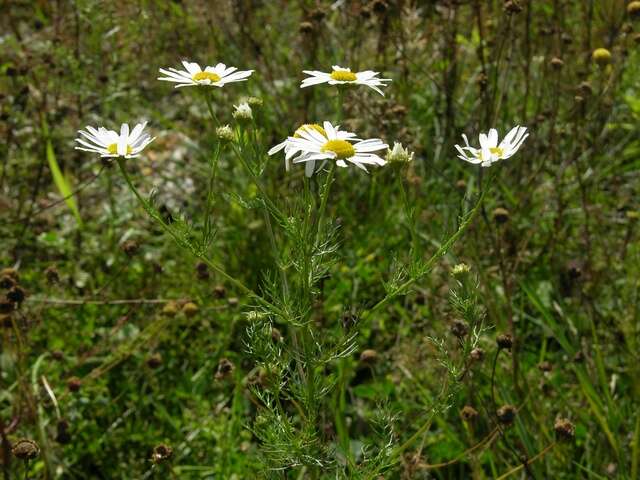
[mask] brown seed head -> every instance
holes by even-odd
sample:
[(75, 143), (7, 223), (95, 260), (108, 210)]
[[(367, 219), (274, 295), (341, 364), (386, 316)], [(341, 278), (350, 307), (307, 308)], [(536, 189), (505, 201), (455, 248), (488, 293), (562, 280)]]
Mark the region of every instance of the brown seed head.
[(492, 214), (495, 222), (499, 224), (503, 224), (507, 222), (509, 219), (510, 214), (508, 210), (504, 208), (500, 207), (499, 207), (495, 209), (494, 210)]
[(578, 89), (582, 94), (584, 97), (589, 96), (593, 94), (593, 88), (589, 82), (585, 81), (583, 81), (578, 85)]
[(556, 70), (561, 70), (564, 65), (564, 61), (558, 57), (555, 57), (551, 59), (550, 63), (551, 67), (555, 69)]
[(478, 415), (478, 411), (470, 405), (466, 405), (461, 411), (460, 414), (463, 420), (467, 422), (473, 421)]
[(198, 279), (203, 280), (205, 280), (209, 278), (209, 274), (208, 267), (205, 262), (199, 261), (196, 265), (196, 270)]
[(512, 348), (513, 344), (513, 339), (510, 334), (501, 334), (497, 336), (496, 341), (499, 349), (506, 349), (510, 350)]
[(453, 335), (459, 339), (463, 339), (467, 334), (469, 330), (468, 325), (462, 320), (457, 319), (453, 321), (453, 322), (450, 328)]
[(512, 405), (504, 405), (497, 410), (496, 415), (498, 419), (502, 424), (507, 426), (512, 424), (515, 419), (517, 412), (516, 407)]
[(233, 372), (235, 368), (234, 364), (230, 360), (226, 358), (222, 358), (219, 362), (215, 376), (215, 380), (221, 380), (230, 376)]
[(378, 352), (372, 349), (366, 349), (361, 352), (360, 357), (360, 361), (365, 364), (371, 365), (375, 363), (377, 363), (376, 362), (378, 358)]
[(7, 292), (6, 297), (11, 301), (17, 304), (21, 304), (27, 296), (26, 292), (23, 288), (18, 285), (16, 285)]
[(191, 318), (195, 316), (198, 313), (199, 309), (198, 305), (193, 302), (188, 302), (183, 305), (182, 310), (186, 317)]
[(470, 353), (470, 358), (474, 361), (479, 362), (483, 360), (485, 355), (485, 351), (481, 348), (474, 348)]
[(300, 33), (305, 34), (311, 34), (315, 31), (315, 27), (313, 23), (309, 21), (304, 21), (299, 24), (299, 29)]
[(162, 357), (160, 353), (154, 353), (147, 358), (146, 363), (149, 368), (154, 369), (158, 368), (162, 363)]
[(154, 464), (159, 464), (164, 462), (170, 459), (173, 455), (173, 451), (171, 447), (164, 444), (160, 444), (154, 447), (151, 459)]
[(17, 283), (15, 279), (11, 276), (7, 275), (2, 275), (0, 278), (0, 289), (6, 289), (6, 290), (10, 289), (16, 285)]
[(132, 240), (127, 240), (129, 241), (124, 242), (121, 247), (123, 251), (128, 257), (132, 257), (137, 253), (139, 249), (139, 245), (136, 241)]
[(627, 8), (627, 12), (632, 18), (636, 18), (640, 17), (640, 1), (633, 1), (628, 4)]
[(565, 441), (572, 440), (575, 435), (575, 426), (568, 419), (560, 418), (555, 421), (554, 428), (556, 434), (559, 439)]
[(27, 439), (19, 439), (16, 443), (12, 445), (11, 450), (13, 455), (17, 458), (24, 461), (35, 459), (40, 454), (40, 449), (38, 445), (35, 441)]
[(70, 392), (78, 392), (82, 386), (82, 382), (80, 378), (73, 376), (74, 377), (70, 377), (67, 381), (67, 386)]
[(222, 285), (216, 285), (214, 288), (213, 292), (215, 297), (218, 298), (225, 298), (226, 294), (226, 288)]
[(504, 4), (504, 9), (507, 13), (512, 14), (517, 14), (521, 12), (522, 12), (523, 8), (519, 3), (517, 0), (507, 0)]

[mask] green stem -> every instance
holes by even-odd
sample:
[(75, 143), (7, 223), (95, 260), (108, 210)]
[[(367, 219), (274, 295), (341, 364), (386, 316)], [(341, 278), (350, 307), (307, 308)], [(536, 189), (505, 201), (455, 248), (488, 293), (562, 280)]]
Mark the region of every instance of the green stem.
[[(285, 312), (265, 299), (238, 280), (227, 273), (219, 266), (210, 260), (201, 253), (187, 246), (186, 248), (197, 258), (204, 262), (210, 268), (216, 272), (233, 285), (248, 296), (254, 299), (262, 305), (272, 310), (282, 316), (286, 317)], [(124, 159), (118, 157), (117, 163), (129, 188), (134, 194), (147, 213), (149, 215), (160, 224), (163, 228), (180, 246), (185, 247), (184, 242), (151, 206), (140, 194), (135, 186), (126, 170), (124, 163)]]
[(318, 215), (315, 244), (317, 244), (321, 235), (323, 226), (325, 212), (326, 212), (327, 201), (333, 180), (336, 167), (335, 162), (331, 162), (331, 164), (323, 190), (321, 196), (321, 202)]

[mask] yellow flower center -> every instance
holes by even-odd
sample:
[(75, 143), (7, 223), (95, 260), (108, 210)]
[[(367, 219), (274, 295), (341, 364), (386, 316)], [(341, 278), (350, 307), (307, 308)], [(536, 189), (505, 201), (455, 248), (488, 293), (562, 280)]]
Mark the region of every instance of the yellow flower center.
[(355, 150), (352, 144), (347, 141), (343, 140), (330, 140), (324, 144), (321, 149), (322, 152), (332, 152), (336, 154), (336, 159), (344, 159), (349, 158), (355, 155)]
[(325, 137), (327, 136), (326, 132), (323, 127), (317, 124), (304, 124), (298, 128), (294, 134), (294, 138), (299, 138), (301, 137), (300, 132), (303, 132), (307, 130), (314, 130), (319, 133), (323, 136)]
[[(504, 149), (497, 147), (490, 147), (489, 150), (491, 154), (496, 155), (499, 157), (502, 157), (504, 153)], [(478, 156), (480, 160), (484, 160), (483, 158), (482, 151), (478, 151)]]
[[(108, 145), (107, 149), (109, 153), (114, 155), (118, 154), (118, 151), (117, 144), (115, 143)], [(129, 155), (132, 153), (132, 149), (131, 146), (127, 145), (127, 155)]]
[(221, 78), (218, 74), (212, 72), (202, 71), (197, 73), (192, 76), (192, 79), (197, 82), (205, 80), (208, 80), (212, 82), (218, 82), (222, 79)]
[(357, 78), (355, 73), (349, 71), (345, 71), (335, 70), (330, 75), (333, 80), (340, 81), (344, 81), (351, 82), (356, 80)]

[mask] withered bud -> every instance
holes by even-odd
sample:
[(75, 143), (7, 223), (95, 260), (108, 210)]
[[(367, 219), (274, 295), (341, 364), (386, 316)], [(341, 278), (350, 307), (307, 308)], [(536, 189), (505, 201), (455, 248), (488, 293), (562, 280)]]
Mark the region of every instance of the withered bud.
[(82, 382), (80, 378), (73, 376), (74, 377), (70, 377), (67, 381), (67, 386), (70, 392), (78, 392), (82, 386)]
[(482, 361), (483, 360), (485, 355), (485, 351), (481, 348), (474, 348), (470, 353), (470, 357), (473, 361), (478, 362)]
[(467, 324), (461, 320), (457, 319), (452, 322), (450, 329), (453, 335), (459, 339), (463, 339), (467, 334), (469, 329)]
[(463, 420), (467, 422), (473, 421), (478, 415), (478, 411), (470, 405), (466, 405), (461, 411), (460, 414)]
[(8, 276), (14, 279), (16, 283), (19, 282), (19, 276), (18, 271), (14, 268), (9, 267), (7, 268), (3, 268), (0, 272), (0, 277)]
[(509, 219), (510, 215), (508, 210), (504, 208), (500, 207), (499, 207), (495, 209), (494, 209), (493, 213), (492, 213), (494, 221), (499, 224), (503, 224), (507, 222)]
[(71, 440), (71, 436), (69, 430), (69, 422), (64, 419), (60, 419), (57, 424), (56, 429), (56, 436), (55, 438), (58, 443), (63, 444), (68, 444)]
[(554, 430), (559, 440), (567, 441), (573, 439), (575, 435), (575, 426), (568, 419), (562, 418), (558, 418), (555, 422), (554, 426)]
[(505, 349), (509, 350), (512, 348), (513, 344), (513, 339), (511, 335), (509, 334), (499, 334), (496, 339), (497, 345), (499, 349)]
[(538, 369), (543, 372), (548, 372), (552, 371), (553, 367), (551, 363), (547, 361), (543, 361), (538, 364)]
[(24, 461), (35, 459), (40, 454), (40, 449), (38, 445), (35, 441), (27, 439), (19, 439), (16, 443), (12, 445), (11, 450), (13, 455), (17, 458)]
[(60, 280), (60, 275), (55, 265), (50, 265), (45, 269), (44, 274), (47, 281), (50, 284), (58, 283)]
[(217, 298), (225, 298), (226, 294), (226, 288), (222, 285), (216, 285), (213, 290), (214, 296)]
[(519, 3), (517, 0), (507, 0), (504, 4), (504, 9), (507, 13), (512, 14), (517, 14), (521, 12), (522, 12), (523, 8)]
[(203, 280), (205, 280), (209, 278), (209, 272), (207, 264), (201, 261), (198, 261), (196, 265), (196, 270), (198, 279)]
[(10, 289), (16, 285), (17, 284), (16, 280), (12, 277), (8, 275), (3, 275), (0, 279), (0, 289), (6, 289), (6, 290)]
[(164, 306), (162, 310), (162, 314), (169, 317), (173, 317), (179, 312), (179, 308), (176, 302), (172, 301), (168, 301)]
[(159, 464), (164, 462), (170, 459), (173, 455), (173, 451), (171, 447), (164, 444), (160, 444), (153, 448), (151, 459), (154, 464)]
[(578, 89), (583, 95), (584, 96), (588, 96), (592, 95), (593, 91), (593, 88), (589, 82), (585, 81), (583, 81), (578, 85)]
[(315, 28), (313, 23), (309, 21), (304, 21), (299, 24), (299, 29), (300, 33), (306, 34), (310, 34), (314, 32)]
[(555, 57), (551, 59), (550, 62), (551, 67), (555, 69), (556, 70), (561, 70), (564, 65), (564, 61), (558, 57)]
[(146, 363), (149, 368), (154, 369), (158, 368), (162, 363), (162, 357), (160, 353), (154, 353), (147, 358)]
[(124, 242), (121, 247), (123, 252), (129, 257), (133, 257), (138, 251), (139, 249), (139, 245), (136, 241), (132, 240), (127, 240), (129, 241)]
[(496, 415), (501, 424), (507, 426), (512, 424), (515, 419), (517, 413), (517, 409), (512, 405), (504, 405), (497, 410)]
[(193, 302), (188, 302), (183, 305), (182, 310), (186, 317), (191, 318), (195, 316), (198, 313), (199, 309), (198, 305)]
[(6, 297), (11, 301), (17, 304), (21, 304), (26, 297), (26, 292), (23, 288), (18, 285), (16, 285), (7, 292)]
[(232, 374), (235, 368), (234, 364), (230, 360), (226, 358), (222, 358), (219, 362), (215, 376), (215, 380), (221, 380), (226, 378)]
[(376, 362), (378, 358), (378, 352), (372, 349), (367, 349), (363, 351), (362, 351), (360, 355), (360, 361), (365, 364), (371, 365), (375, 363), (377, 363)]
[(239, 304), (239, 299), (236, 297), (230, 297), (227, 299), (227, 303), (229, 306), (230, 307), (234, 308), (238, 306)]

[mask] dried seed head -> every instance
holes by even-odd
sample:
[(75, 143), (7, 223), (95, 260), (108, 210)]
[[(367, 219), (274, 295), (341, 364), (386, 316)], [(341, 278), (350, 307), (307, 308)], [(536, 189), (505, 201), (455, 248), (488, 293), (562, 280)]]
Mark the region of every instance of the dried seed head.
[(512, 14), (517, 14), (521, 12), (522, 12), (523, 8), (519, 3), (517, 0), (507, 0), (504, 4), (504, 9), (507, 13)]
[(38, 445), (35, 441), (27, 439), (19, 439), (16, 443), (12, 445), (11, 450), (13, 455), (17, 458), (24, 461), (35, 459), (40, 454), (40, 449)]
[(132, 257), (138, 252), (139, 248), (139, 244), (134, 240), (129, 240), (125, 242), (124, 242), (121, 247), (123, 251), (128, 257)]
[(179, 308), (176, 302), (172, 301), (168, 301), (164, 306), (162, 310), (162, 314), (169, 317), (173, 317), (179, 312)]
[(483, 349), (479, 348), (474, 348), (470, 353), (470, 358), (474, 361), (479, 362), (483, 360), (485, 355), (485, 351)]
[(67, 386), (70, 392), (78, 392), (82, 386), (82, 382), (80, 378), (73, 376), (74, 377), (70, 377), (67, 381)]
[(0, 272), (0, 277), (8, 276), (13, 278), (17, 284), (18, 281), (19, 283), (19, 275), (17, 270), (13, 268), (7, 267), (9, 268), (3, 268)]
[(560, 418), (555, 421), (554, 428), (556, 434), (559, 440), (568, 441), (573, 439), (575, 435), (575, 426), (568, 419)]
[(219, 362), (215, 376), (215, 380), (221, 380), (226, 378), (232, 374), (235, 368), (234, 364), (230, 360), (226, 358), (222, 358)]
[(469, 330), (468, 325), (462, 320), (457, 319), (453, 321), (453, 322), (450, 328), (453, 335), (459, 339), (463, 339), (467, 334)]
[(513, 339), (511, 335), (509, 334), (499, 334), (496, 339), (497, 345), (499, 349), (504, 349), (511, 350), (511, 349), (513, 345)]
[(26, 292), (23, 288), (18, 285), (15, 285), (7, 292), (6, 297), (11, 301), (17, 304), (21, 304), (27, 296)]
[(496, 415), (501, 424), (507, 426), (512, 424), (515, 419), (517, 413), (517, 409), (512, 405), (504, 405), (497, 410)]
[(151, 459), (154, 464), (159, 464), (164, 462), (170, 459), (173, 455), (173, 451), (171, 447), (165, 444), (160, 444), (153, 448)]
[(365, 364), (371, 365), (375, 364), (378, 358), (378, 352), (372, 349), (367, 349), (363, 351), (362, 351), (360, 355), (360, 361)]
[(633, 1), (628, 4), (627, 8), (627, 12), (632, 18), (636, 18), (640, 17), (640, 1)]
[(239, 299), (236, 297), (231, 297), (227, 299), (228, 306), (233, 308), (238, 306), (239, 304)]
[(56, 429), (57, 430), (55, 438), (58, 443), (63, 444), (68, 444), (71, 440), (71, 436), (69, 430), (69, 422), (64, 419), (60, 419), (57, 424)]
[(196, 265), (196, 270), (198, 279), (203, 280), (205, 280), (209, 278), (209, 273), (207, 264), (201, 261), (198, 261)]
[(585, 81), (583, 81), (578, 85), (578, 89), (582, 94), (584, 97), (589, 96), (593, 94), (593, 88), (589, 82)]
[(215, 297), (218, 298), (225, 298), (226, 294), (226, 288), (222, 285), (216, 285), (214, 288), (213, 292)]
[(60, 275), (55, 265), (50, 265), (45, 269), (44, 274), (46, 278), (48, 283), (52, 284), (57, 283), (60, 281)]
[(478, 415), (478, 411), (470, 405), (466, 405), (461, 411), (460, 414), (463, 420), (467, 422), (473, 421)]
[(547, 361), (544, 361), (538, 364), (538, 369), (543, 372), (551, 372), (553, 367), (551, 363)]
[(198, 305), (193, 302), (188, 302), (183, 305), (182, 310), (186, 317), (191, 318), (195, 316), (198, 313), (199, 309)]
[(8, 275), (4, 275), (0, 277), (0, 289), (6, 289), (6, 290), (10, 289), (16, 285), (17, 284), (16, 280), (12, 277)]
[(499, 208), (494, 209), (493, 214), (494, 221), (499, 224), (503, 224), (507, 222), (509, 219), (509, 211), (506, 209), (501, 207), (497, 207)]
[(147, 358), (146, 363), (149, 368), (154, 369), (158, 368), (162, 363), (162, 357), (160, 353), (154, 353)]
[(311, 34), (315, 31), (315, 27), (313, 23), (309, 21), (304, 21), (299, 24), (299, 29), (300, 33), (305, 34)]
[(555, 69), (556, 70), (561, 70), (564, 65), (564, 64), (563, 60), (558, 57), (555, 57), (551, 59), (550, 63), (551, 67)]
[(612, 57), (610, 51), (604, 48), (599, 48), (594, 50), (592, 54), (592, 58), (596, 64), (598, 64), (601, 68), (611, 63), (611, 59)]

